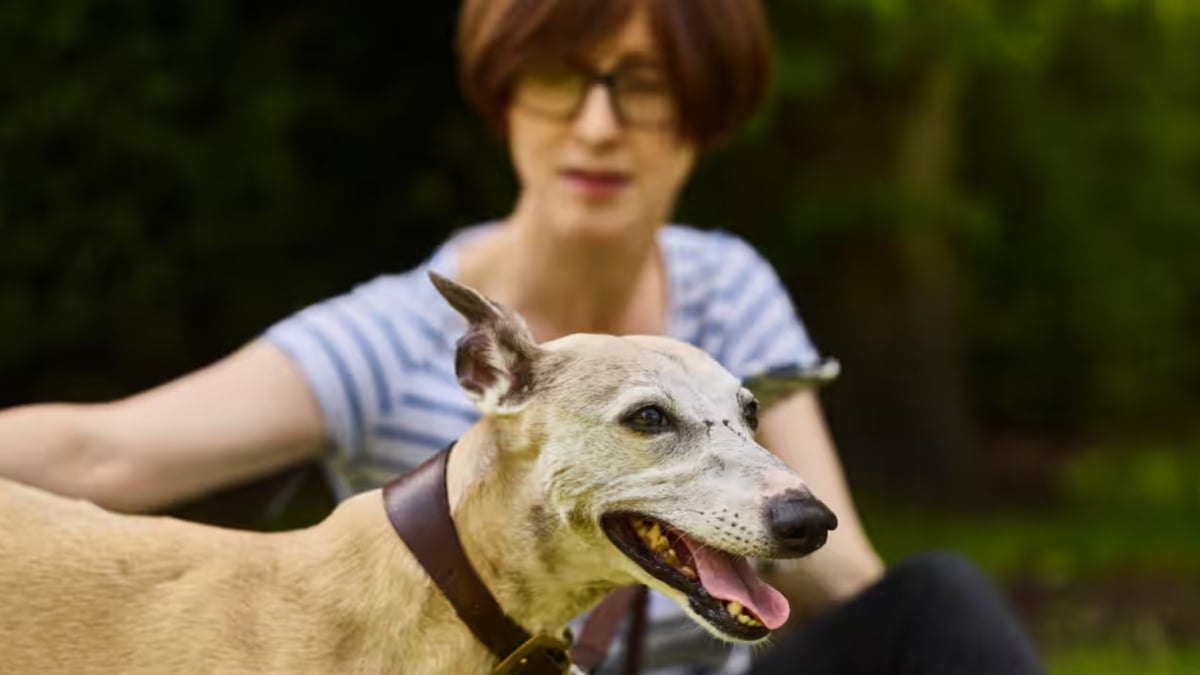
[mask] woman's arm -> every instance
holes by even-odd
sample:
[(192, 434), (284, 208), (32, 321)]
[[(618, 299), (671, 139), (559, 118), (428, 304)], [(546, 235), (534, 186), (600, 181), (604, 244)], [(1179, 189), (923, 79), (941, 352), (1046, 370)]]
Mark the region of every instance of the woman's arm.
[(86, 405), (52, 404), (25, 406), (0, 412), (0, 475), (69, 496), (82, 497), (109, 508), (126, 511), (154, 510), (265, 474), (320, 452), (323, 435), (321, 412), (302, 374), (282, 351), (260, 339), (215, 364), (154, 389), (117, 402)]
[(839, 524), (824, 547), (807, 558), (778, 563), (777, 573), (770, 579), (792, 602), (794, 614), (801, 618), (849, 598), (880, 577), (883, 570), (883, 564), (868, 539), (860, 521), (815, 393), (810, 390), (793, 394), (768, 408), (761, 416), (758, 436), (762, 444), (782, 459), (804, 479), (816, 497), (822, 500), (838, 517)]

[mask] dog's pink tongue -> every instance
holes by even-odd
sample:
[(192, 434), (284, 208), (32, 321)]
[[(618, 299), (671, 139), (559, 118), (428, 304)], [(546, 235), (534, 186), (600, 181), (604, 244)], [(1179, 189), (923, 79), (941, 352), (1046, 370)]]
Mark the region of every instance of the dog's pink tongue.
[(733, 557), (704, 546), (691, 546), (692, 551), (701, 583), (711, 596), (720, 600), (738, 602), (758, 617), (767, 628), (774, 630), (785, 623), (790, 613), (790, 607), (786, 598), (777, 590), (763, 581), (744, 557)]

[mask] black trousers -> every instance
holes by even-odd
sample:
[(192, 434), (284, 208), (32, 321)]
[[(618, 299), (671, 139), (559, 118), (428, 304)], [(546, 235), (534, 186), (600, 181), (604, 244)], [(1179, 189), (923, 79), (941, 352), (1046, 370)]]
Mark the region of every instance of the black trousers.
[(797, 632), (780, 637), (773, 647), (764, 651), (750, 675), (1026, 675), (1045, 673), (1035, 649), (1010, 608), (987, 578), (960, 556), (939, 552), (917, 555), (891, 566), (884, 578), (847, 603), (814, 620)]

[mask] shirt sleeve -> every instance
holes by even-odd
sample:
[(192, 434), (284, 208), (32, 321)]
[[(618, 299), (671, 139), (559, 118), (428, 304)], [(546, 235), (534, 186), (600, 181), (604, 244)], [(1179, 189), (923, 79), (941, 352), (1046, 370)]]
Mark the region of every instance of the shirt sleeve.
[(357, 287), (349, 293), (315, 304), (271, 326), (263, 337), (287, 354), (301, 370), (320, 407), (327, 442), (338, 452), (349, 458), (358, 457), (364, 450), (368, 429), (395, 404), (393, 400), (394, 382), (411, 363), (400, 334), (403, 328), (386, 308), (403, 294), (403, 277), (381, 277)]
[(746, 241), (725, 233), (721, 245), (725, 271), (718, 280), (717, 297), (723, 331), (714, 356), (737, 377), (745, 379), (768, 370), (792, 368), (814, 368), (820, 361), (820, 356), (797, 313), (788, 293), (770, 263)]

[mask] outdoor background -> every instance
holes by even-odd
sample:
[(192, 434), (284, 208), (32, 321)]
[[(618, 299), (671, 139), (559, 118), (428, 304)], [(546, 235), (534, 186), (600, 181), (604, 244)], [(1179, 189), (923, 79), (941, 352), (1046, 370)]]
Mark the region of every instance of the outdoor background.
[[(684, 197), (679, 220), (734, 231), (756, 244), (778, 268), (821, 350), (842, 359), (846, 376), (824, 394), (831, 422), (874, 540), (889, 560), (928, 547), (950, 547), (971, 556), (1009, 592), (1056, 673), (1200, 673), (1200, 49), (1200, 3), (1188, 0), (779, 0), (768, 3), (780, 48), (775, 97), (747, 134), (707, 159)], [(487, 137), (457, 93), (451, 44), (457, 3), (188, 0), (0, 2), (0, 403), (108, 400), (153, 385), (224, 356), (287, 314), (377, 275), (415, 265), (454, 228), (504, 214), (514, 195), (503, 148)], [(278, 528), (311, 521), (330, 505), (312, 471), (287, 474), (180, 510), (185, 516), (249, 527)]]

